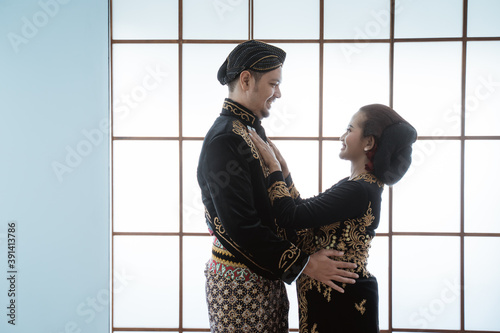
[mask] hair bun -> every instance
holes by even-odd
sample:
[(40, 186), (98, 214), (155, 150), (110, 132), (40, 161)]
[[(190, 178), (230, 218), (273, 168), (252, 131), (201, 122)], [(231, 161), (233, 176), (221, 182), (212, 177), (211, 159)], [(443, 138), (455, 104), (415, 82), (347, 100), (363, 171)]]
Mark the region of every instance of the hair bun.
[(374, 159), (374, 173), (377, 178), (385, 184), (392, 185), (398, 182), (404, 175), (407, 171), (411, 163), (412, 144), (416, 141), (417, 133), (414, 127), (407, 123), (396, 123), (385, 128), (382, 133)]

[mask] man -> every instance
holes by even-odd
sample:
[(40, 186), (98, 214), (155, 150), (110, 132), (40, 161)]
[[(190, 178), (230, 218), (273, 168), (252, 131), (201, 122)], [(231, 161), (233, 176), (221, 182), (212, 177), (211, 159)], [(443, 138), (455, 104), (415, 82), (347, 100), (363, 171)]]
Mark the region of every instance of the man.
[[(200, 156), (198, 168), (198, 180), (202, 193), (202, 199), (206, 209), (206, 219), (210, 232), (215, 236), (212, 251), (212, 259), (207, 263), (206, 278), (206, 288), (211, 332), (288, 332), (288, 300), (283, 282), (293, 283), (300, 274), (306, 274), (342, 292), (331, 280), (343, 283), (353, 283), (357, 275), (343, 270), (356, 268), (354, 264), (332, 260), (328, 257), (344, 255), (334, 250), (324, 250), (308, 256), (291, 243), (296, 234), (291, 230), (283, 230), (277, 226), (271, 212), (271, 204), (268, 198), (266, 177), (269, 173), (247, 133), (247, 126), (252, 127), (266, 141), (265, 131), (261, 125), (261, 119), (269, 116), (272, 103), (281, 96), (280, 88), (282, 67), (286, 56), (284, 51), (274, 46), (253, 40), (238, 45), (229, 55), (218, 71), (218, 80), (229, 88), (229, 93), (223, 104), (222, 112), (206, 135)], [(287, 177), (290, 193), (294, 193), (291, 178)]]

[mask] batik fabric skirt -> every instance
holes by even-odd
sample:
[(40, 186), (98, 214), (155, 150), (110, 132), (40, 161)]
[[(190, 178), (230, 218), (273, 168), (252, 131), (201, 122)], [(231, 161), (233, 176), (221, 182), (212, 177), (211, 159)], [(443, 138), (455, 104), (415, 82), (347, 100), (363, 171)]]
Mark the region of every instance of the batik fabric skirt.
[[(211, 332), (216, 333), (288, 333), (288, 320), (289, 302), (284, 284), (281, 280), (275, 281), (269, 280), (249, 271), (248, 274), (231, 274), (231, 270), (236, 268), (221, 264), (212, 258), (207, 264), (205, 272), (206, 280), (206, 294)], [(237, 267), (238, 271), (241, 272), (242, 267)]]

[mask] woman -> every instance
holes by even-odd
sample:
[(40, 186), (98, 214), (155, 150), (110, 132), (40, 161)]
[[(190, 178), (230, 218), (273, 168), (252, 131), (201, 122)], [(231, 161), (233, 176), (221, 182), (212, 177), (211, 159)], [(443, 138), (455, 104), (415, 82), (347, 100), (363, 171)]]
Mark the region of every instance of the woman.
[(343, 179), (329, 189), (315, 197), (307, 199), (301, 199), (293, 185), (286, 163), (274, 145), (264, 143), (257, 134), (251, 136), (270, 172), (268, 191), (278, 225), (283, 228), (297, 230), (298, 237), (297, 244), (304, 252), (311, 254), (322, 249), (336, 249), (344, 252), (344, 256), (340, 260), (356, 263), (358, 267), (353, 271), (360, 276), (354, 285), (342, 285), (345, 291), (341, 293), (326, 285), (302, 274), (297, 281), (297, 288), (299, 301), (300, 333), (329, 333), (333, 332), (346, 333), (364, 333), (379, 332), (378, 323), (378, 291), (377, 280), (366, 268), (369, 248), (380, 218), (381, 196), (384, 184), (392, 185), (401, 179), (406, 172), (411, 162), (411, 145), (416, 139), (417, 134), (414, 128), (392, 109), (384, 105), (372, 104), (363, 107), (353, 115), (346, 132), (341, 138), (342, 146), (339, 157), (351, 161), (351, 176)]

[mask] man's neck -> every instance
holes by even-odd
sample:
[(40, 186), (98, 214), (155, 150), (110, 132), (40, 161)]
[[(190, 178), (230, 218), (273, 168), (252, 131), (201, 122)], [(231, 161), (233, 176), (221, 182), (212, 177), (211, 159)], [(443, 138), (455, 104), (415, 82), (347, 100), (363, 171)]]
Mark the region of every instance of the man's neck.
[(245, 99), (240, 96), (241, 95), (229, 93), (228, 98), (244, 107), (249, 111), (258, 119), (261, 121), (262, 120), (254, 111), (249, 108), (248, 103), (245, 102)]

